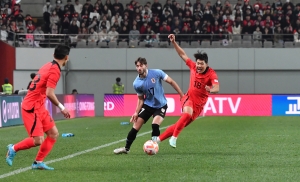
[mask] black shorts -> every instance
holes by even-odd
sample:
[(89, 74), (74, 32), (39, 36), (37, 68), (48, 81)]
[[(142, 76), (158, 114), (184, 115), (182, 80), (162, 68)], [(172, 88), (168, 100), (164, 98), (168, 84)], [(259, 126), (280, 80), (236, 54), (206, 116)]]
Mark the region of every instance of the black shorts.
[(162, 117), (163, 118), (165, 117), (166, 111), (168, 107), (167, 104), (161, 108), (158, 109), (150, 107), (149, 106), (144, 104), (141, 109), (138, 115), (138, 117), (142, 118), (144, 121), (145, 124), (149, 119), (152, 115), (153, 117), (153, 118), (158, 115)]

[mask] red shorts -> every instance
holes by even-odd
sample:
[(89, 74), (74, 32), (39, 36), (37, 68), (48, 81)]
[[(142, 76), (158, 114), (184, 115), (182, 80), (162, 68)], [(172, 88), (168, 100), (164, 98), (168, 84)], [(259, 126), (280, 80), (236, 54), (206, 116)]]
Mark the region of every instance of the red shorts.
[(47, 110), (46, 109), (42, 109), (34, 110), (29, 111), (22, 109), (22, 116), (24, 124), (29, 136), (31, 137), (40, 136), (44, 136), (44, 133), (49, 130), (55, 126), (55, 122), (54, 121)]
[[(204, 105), (205, 104), (200, 105), (196, 105), (192, 99), (191, 100), (190, 96), (186, 95), (184, 95), (181, 100), (181, 103), (182, 109), (186, 106), (188, 106), (192, 108), (193, 110), (193, 112), (191, 122), (193, 121), (199, 116), (203, 109)], [(189, 123), (187, 125), (191, 123), (189, 121)]]

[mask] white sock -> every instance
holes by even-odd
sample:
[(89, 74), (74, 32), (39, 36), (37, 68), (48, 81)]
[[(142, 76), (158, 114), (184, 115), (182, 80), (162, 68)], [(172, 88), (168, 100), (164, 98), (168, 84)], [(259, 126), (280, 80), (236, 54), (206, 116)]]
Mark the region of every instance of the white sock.
[(37, 164), (44, 162), (42, 161), (35, 161), (37, 163), (39, 163)]
[(161, 141), (159, 137), (157, 137), (157, 143), (160, 143)]
[(176, 140), (178, 138), (173, 136), (172, 135), (171, 139)]
[(15, 151), (14, 146), (13, 144), (12, 148), (14, 152)]

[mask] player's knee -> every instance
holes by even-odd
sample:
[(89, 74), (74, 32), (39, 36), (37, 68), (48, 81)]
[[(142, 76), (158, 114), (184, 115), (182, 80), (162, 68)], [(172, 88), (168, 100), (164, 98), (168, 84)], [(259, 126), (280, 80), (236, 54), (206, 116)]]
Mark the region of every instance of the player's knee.
[(47, 136), (53, 139), (57, 139), (59, 136), (59, 132), (57, 131), (58, 132), (54, 132)]
[(39, 146), (43, 143), (44, 139), (44, 137), (42, 136), (38, 137), (34, 137), (34, 142), (35, 146)]

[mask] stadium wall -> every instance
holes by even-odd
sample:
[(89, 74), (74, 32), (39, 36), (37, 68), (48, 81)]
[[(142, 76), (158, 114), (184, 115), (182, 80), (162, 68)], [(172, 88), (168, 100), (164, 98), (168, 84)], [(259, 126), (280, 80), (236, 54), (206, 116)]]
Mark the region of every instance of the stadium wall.
[[(13, 85), (14, 85), (13, 72), (14, 69), (15, 71), (16, 65), (15, 48), (6, 43), (2, 41), (0, 41), (0, 49), (1, 53), (0, 60), (1, 65), (0, 68), (0, 86), (1, 88), (3, 83), (4, 85), (4, 79), (7, 78), (8, 78), (10, 83)], [(1, 91), (2, 89), (2, 88), (0, 89)]]
[[(87, 93), (95, 95), (96, 109), (96, 115), (103, 116), (103, 111), (104, 93), (112, 93), (112, 85), (115, 81), (115, 77), (120, 77), (125, 85), (125, 93), (134, 93), (132, 83), (136, 76), (134, 61), (139, 57), (145, 57), (148, 61), (148, 68), (158, 68), (163, 70), (175, 80), (185, 92), (189, 84), (189, 72), (187, 68), (178, 56), (174, 49), (101, 49), (97, 48), (93, 49), (79, 49), (72, 49), (70, 54), (69, 71), (66, 77), (66, 93), (71, 93), (72, 89), (76, 88), (79, 93)], [(216, 48), (214, 49), (202, 49), (209, 54), (209, 65), (217, 71), (221, 87), (220, 94), (297, 94), (300, 90), (300, 85), (294, 82), (299, 79), (298, 73), (300, 66), (298, 61), (300, 52), (296, 49), (282, 49), (272, 48), (268, 49), (242, 48), (236, 49)], [(16, 48), (16, 69), (14, 72), (14, 78), (15, 88), (25, 88), (29, 80), (29, 73), (38, 70), (40, 66), (47, 62), (52, 60), (53, 49), (42, 49)], [(172, 87), (165, 83), (165, 93), (175, 93)], [(186, 52), (191, 58), (198, 49), (185, 49)], [(61, 79), (56, 93), (63, 93), (63, 83)]]

